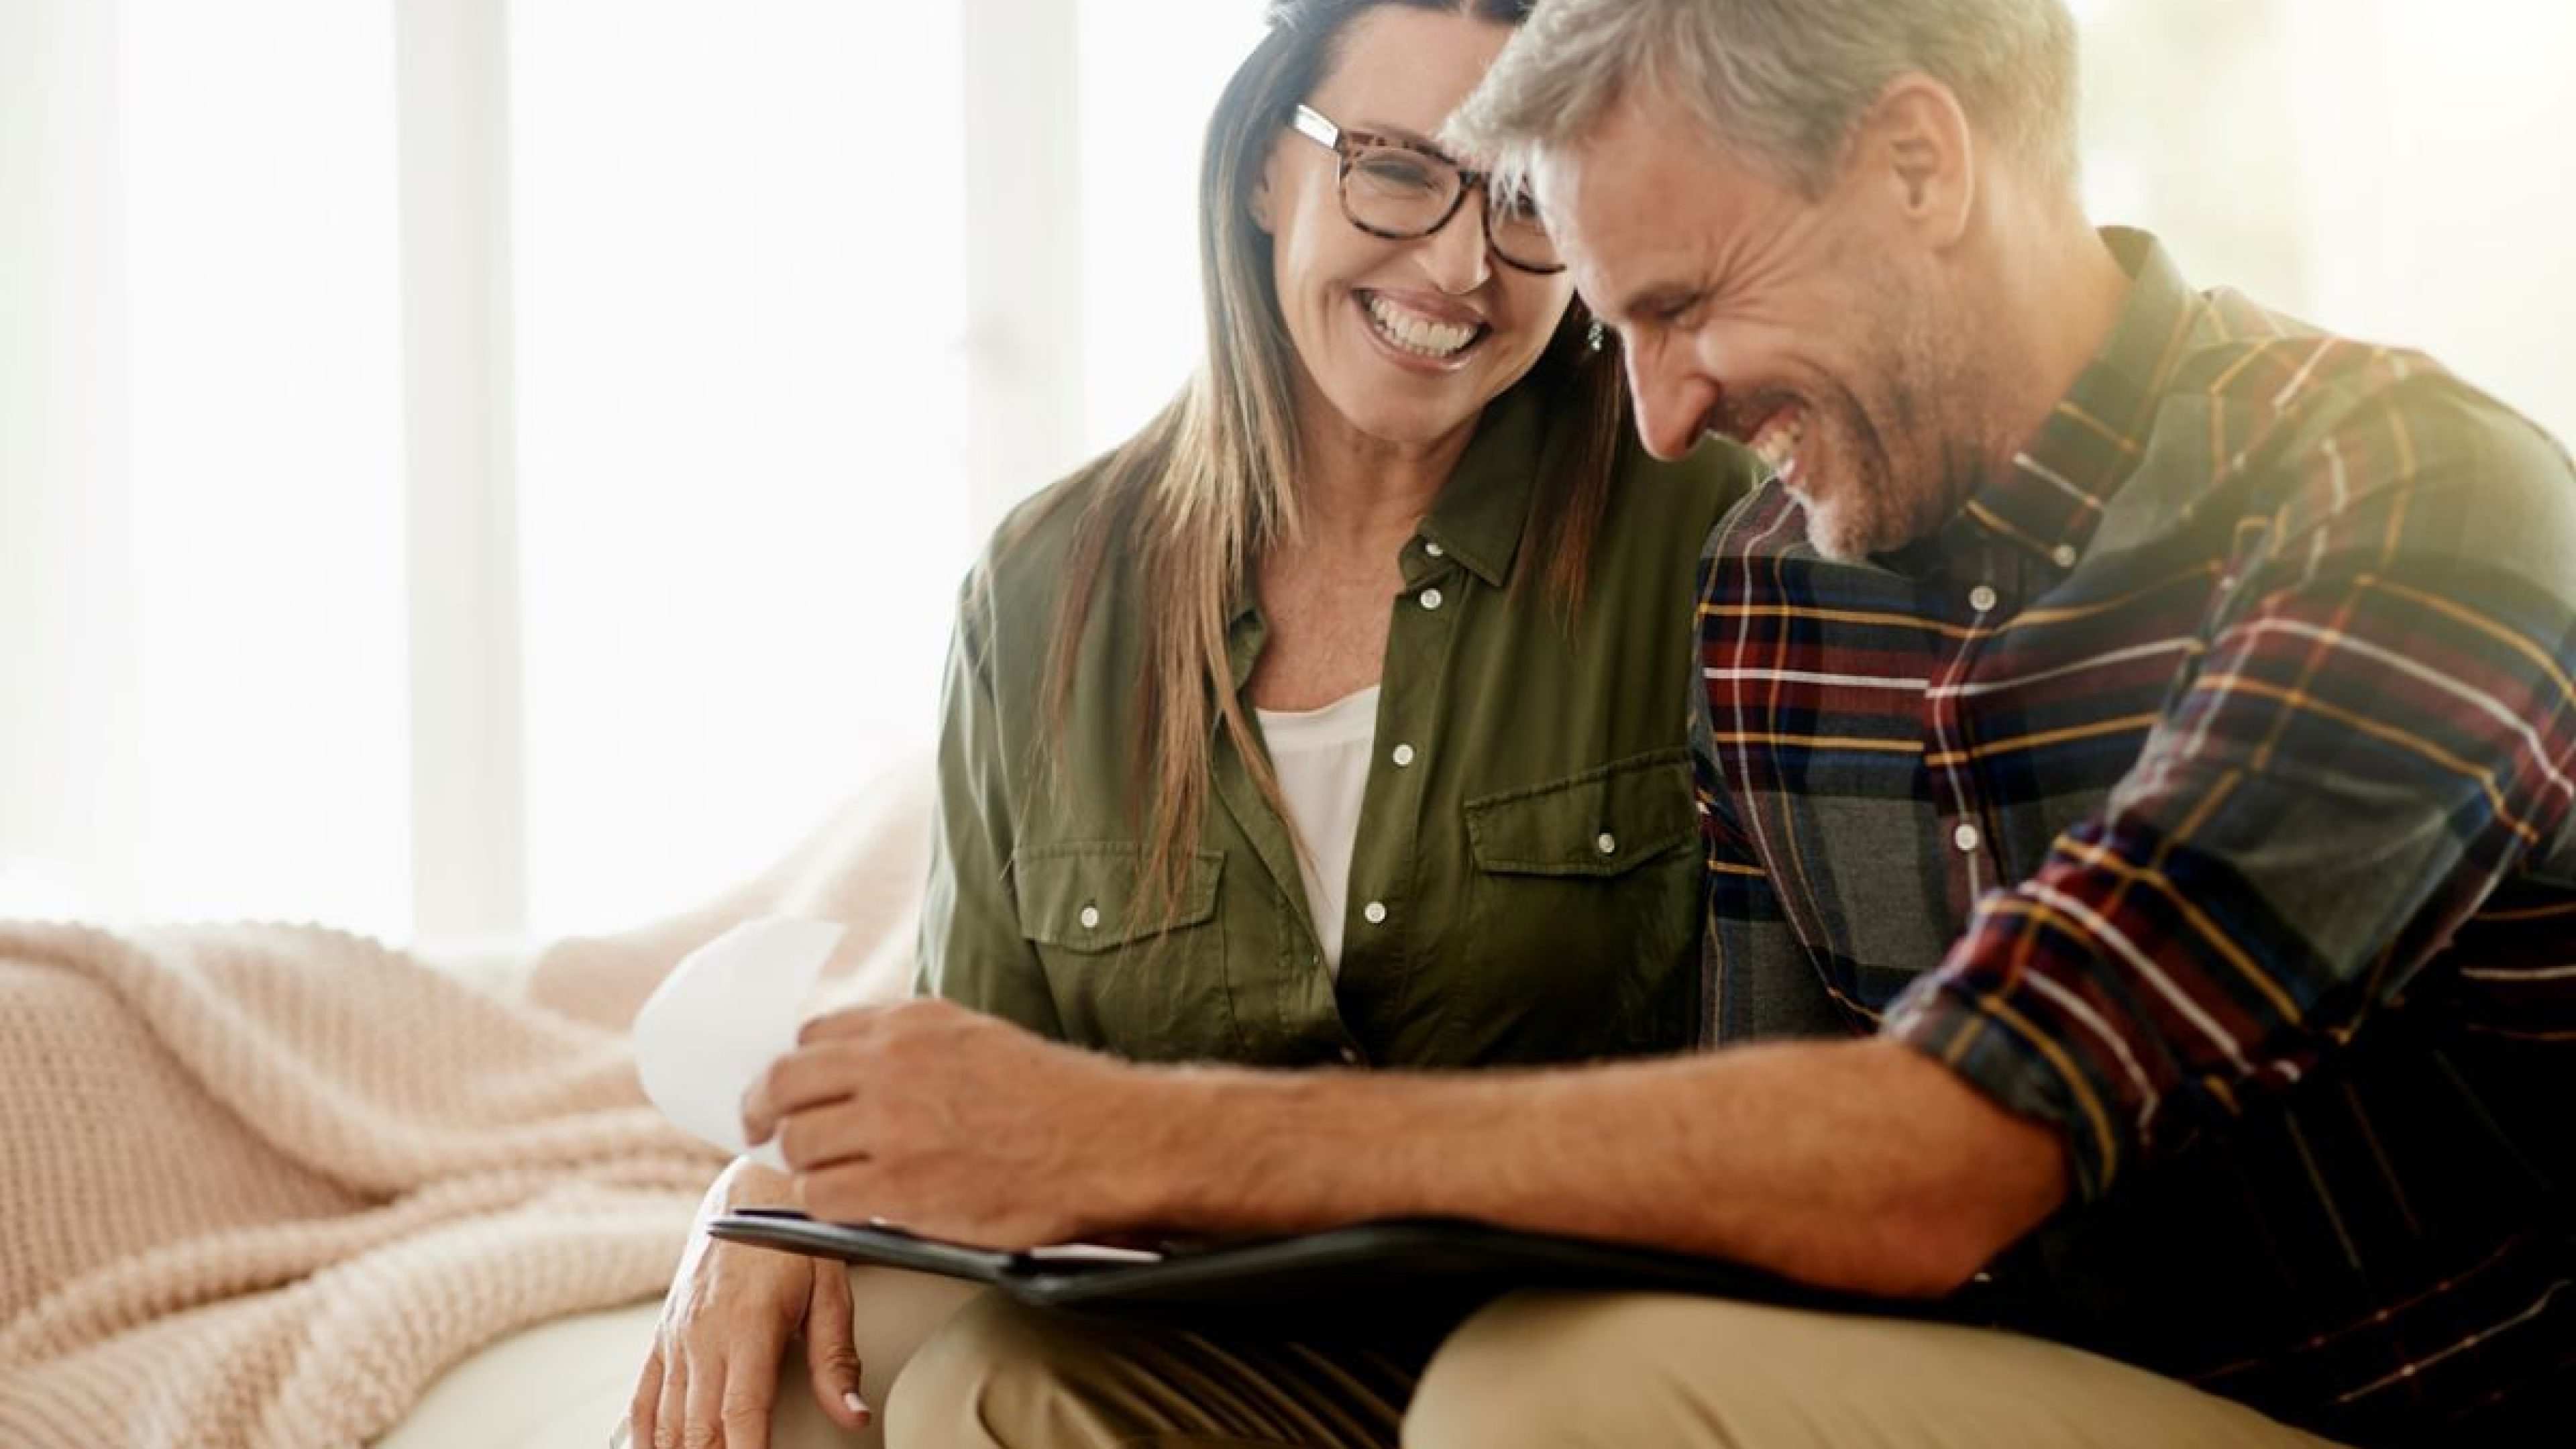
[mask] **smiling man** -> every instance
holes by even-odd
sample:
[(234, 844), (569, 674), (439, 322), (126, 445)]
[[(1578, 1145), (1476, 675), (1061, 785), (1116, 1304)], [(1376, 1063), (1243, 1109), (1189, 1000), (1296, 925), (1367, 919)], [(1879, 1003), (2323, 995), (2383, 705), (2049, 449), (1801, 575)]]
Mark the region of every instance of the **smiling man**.
[(1836, 1289), (1932, 1296), (1984, 1272), (2024, 1306), (2005, 1324), (1930, 1324), (1658, 1295), (1520, 1295), (1442, 1335), (1185, 1333), (1053, 1319), (987, 1301), (959, 1316), (906, 1374), (888, 1418), (894, 1443), (1839, 1446), (2509, 1445), (2562, 1441), (2576, 1382), (2576, 961), (2576, 477), (2555, 442), (2422, 356), (2338, 339), (2183, 279), (2151, 237), (2092, 228), (2075, 191), (2074, 30), (2059, 0), (1551, 0), (1501, 57), (1447, 139), (1532, 181), (1585, 296), (1621, 333), (1649, 446), (1676, 455), (1715, 431), (1752, 446), (1779, 475), (1715, 531), (1703, 567), (1699, 727), (1711, 1052), (1663, 1062), (1472, 1077), (1138, 1068), (1068, 1051), (934, 1002), (825, 1018), (747, 1104), (754, 1136), (778, 1127), (814, 1210), (1006, 1244), (1146, 1227), (1257, 1233), (1429, 1214), (1725, 1255)]

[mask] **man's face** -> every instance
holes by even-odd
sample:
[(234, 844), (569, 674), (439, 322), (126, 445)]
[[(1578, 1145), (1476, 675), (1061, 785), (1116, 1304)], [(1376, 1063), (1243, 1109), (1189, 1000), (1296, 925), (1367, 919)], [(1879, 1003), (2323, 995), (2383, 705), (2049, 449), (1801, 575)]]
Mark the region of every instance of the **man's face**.
[(1744, 443), (1765, 460), (1804, 507), (1810, 541), (1828, 557), (1856, 560), (1927, 536), (1957, 510), (1978, 482), (1979, 354), (1939, 263), (1904, 220), (1899, 185), (1853, 160), (1823, 198), (1812, 200), (1703, 139), (1703, 128), (1678, 105), (1641, 100), (1622, 103), (1543, 180), (1543, 197), (1580, 293), (1622, 335), (1641, 437), (1657, 457), (1680, 457), (1710, 432)]

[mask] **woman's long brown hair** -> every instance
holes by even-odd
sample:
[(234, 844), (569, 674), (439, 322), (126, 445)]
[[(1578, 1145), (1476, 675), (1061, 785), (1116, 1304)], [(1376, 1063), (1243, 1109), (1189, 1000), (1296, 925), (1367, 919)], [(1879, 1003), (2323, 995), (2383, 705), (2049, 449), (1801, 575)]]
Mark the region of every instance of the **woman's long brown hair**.
[[(1079, 646), (1104, 569), (1113, 553), (1132, 559), (1146, 616), (1129, 807), (1146, 841), (1136, 920), (1173, 921), (1210, 798), (1216, 734), (1221, 728), (1244, 758), (1263, 797), (1285, 816), (1276, 780), (1233, 684), (1227, 649), (1228, 626), (1261, 558), (1295, 534), (1300, 516), (1293, 355), (1274, 290), (1269, 237), (1250, 221), (1246, 199), (1282, 124), (1329, 72), (1351, 19), (1382, 4), (1461, 13), (1518, 26), (1532, 0), (1273, 0), (1266, 13), (1268, 33), (1233, 74), (1208, 125), (1201, 170), (1200, 247), (1207, 344), (1203, 363), (1178, 397), (1129, 440), (1100, 460), (1063, 571), (1044, 695), (1049, 742), (1062, 740), (1075, 688)], [(1528, 527), (1543, 552), (1543, 587), (1569, 617), (1580, 605), (1627, 413), (1617, 353), (1594, 346), (1587, 313), (1573, 304), (1525, 384), (1543, 388), (1570, 439), (1562, 468), (1541, 481)], [(1048, 773), (1063, 767), (1049, 744)]]

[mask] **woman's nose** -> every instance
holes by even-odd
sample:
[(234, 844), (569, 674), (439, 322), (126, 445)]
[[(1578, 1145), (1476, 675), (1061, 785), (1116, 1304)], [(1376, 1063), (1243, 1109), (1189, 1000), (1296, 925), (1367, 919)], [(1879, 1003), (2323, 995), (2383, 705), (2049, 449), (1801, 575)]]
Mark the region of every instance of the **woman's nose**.
[(1464, 195), (1460, 205), (1441, 228), (1417, 242), (1425, 270), (1433, 284), (1446, 295), (1464, 295), (1481, 287), (1493, 271), (1483, 227), (1481, 190)]

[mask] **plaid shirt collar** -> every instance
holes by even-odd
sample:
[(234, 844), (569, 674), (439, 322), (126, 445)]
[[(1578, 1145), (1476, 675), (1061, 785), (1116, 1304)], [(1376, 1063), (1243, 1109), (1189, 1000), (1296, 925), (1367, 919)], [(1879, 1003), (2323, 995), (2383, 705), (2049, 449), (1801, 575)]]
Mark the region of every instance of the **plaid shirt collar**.
[(2004, 473), (1981, 488), (1940, 536), (1943, 554), (1999, 538), (2063, 574), (2080, 560), (2115, 494), (2137, 466), (2164, 385), (2185, 353), (2203, 309), (2160, 243), (2144, 232), (2105, 228), (2102, 236), (2133, 283), (2110, 337)]

